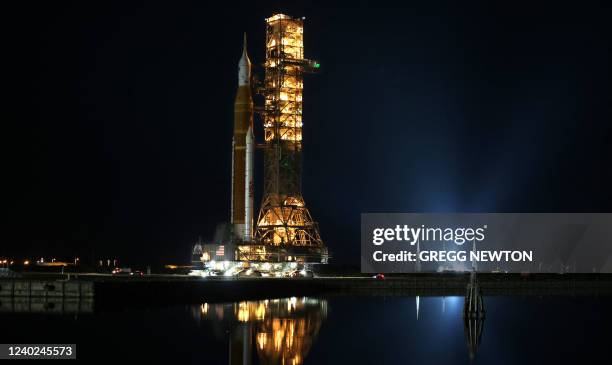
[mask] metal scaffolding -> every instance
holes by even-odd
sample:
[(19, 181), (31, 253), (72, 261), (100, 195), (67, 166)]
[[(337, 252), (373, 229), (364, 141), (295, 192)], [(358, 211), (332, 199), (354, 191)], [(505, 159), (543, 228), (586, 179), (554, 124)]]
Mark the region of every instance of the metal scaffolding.
[(255, 236), (262, 244), (285, 247), (297, 246), (315, 248), (327, 259), (327, 251), (322, 242), (317, 224), (312, 218), (306, 206), (301, 192), (302, 170), (302, 134), (303, 74), (317, 69), (319, 65), (314, 61), (304, 59), (303, 40), (303, 18), (293, 18), (281, 13), (266, 19), (266, 53), (264, 85), (260, 92), (265, 98), (263, 114), (265, 148), (264, 153), (264, 194), (257, 222)]

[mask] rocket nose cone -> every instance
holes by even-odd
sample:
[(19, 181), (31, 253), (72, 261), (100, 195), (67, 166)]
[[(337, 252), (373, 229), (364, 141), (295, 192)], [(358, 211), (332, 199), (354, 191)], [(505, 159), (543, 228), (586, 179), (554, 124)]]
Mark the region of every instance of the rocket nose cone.
[(239, 62), (239, 85), (246, 85), (250, 84), (251, 67), (251, 63), (249, 57), (248, 57), (246, 37), (246, 33), (245, 32), (244, 37), (243, 50), (241, 58)]
[(243, 60), (244, 62), (249, 64), (250, 66), (250, 60), (248, 56), (247, 43), (247, 35), (245, 31), (244, 35), (243, 46), (243, 50), (241, 59), (241, 63)]

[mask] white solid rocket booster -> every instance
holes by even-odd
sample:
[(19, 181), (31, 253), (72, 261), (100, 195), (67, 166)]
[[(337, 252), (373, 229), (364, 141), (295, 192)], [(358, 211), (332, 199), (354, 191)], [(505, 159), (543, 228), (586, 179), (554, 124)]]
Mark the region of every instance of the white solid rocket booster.
[(252, 237), (253, 219), (254, 184), (253, 174), (254, 154), (254, 141), (253, 128), (249, 127), (246, 135), (245, 172), (245, 228), (244, 241), (251, 241)]

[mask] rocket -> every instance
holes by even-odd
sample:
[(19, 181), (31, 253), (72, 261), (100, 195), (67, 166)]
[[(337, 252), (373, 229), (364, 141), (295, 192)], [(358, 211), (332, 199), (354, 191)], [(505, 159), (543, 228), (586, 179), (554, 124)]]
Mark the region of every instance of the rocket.
[(253, 102), (250, 83), (251, 75), (251, 64), (247, 53), (246, 32), (244, 36), (243, 52), (238, 65), (238, 87), (234, 107), (234, 131), (232, 145), (232, 167), (231, 222), (234, 228), (234, 235), (245, 241), (251, 241), (253, 228), (253, 197), (254, 193), (253, 170), (254, 139), (253, 130)]

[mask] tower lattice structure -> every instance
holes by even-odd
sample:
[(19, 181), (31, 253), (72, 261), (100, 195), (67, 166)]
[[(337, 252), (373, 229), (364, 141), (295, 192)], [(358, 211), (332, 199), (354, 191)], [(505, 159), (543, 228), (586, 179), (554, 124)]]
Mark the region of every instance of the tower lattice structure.
[(265, 147), (264, 152), (264, 193), (255, 231), (256, 238), (266, 245), (281, 246), (303, 246), (320, 249), (326, 251), (320, 236), (318, 225), (312, 218), (302, 196), (302, 144), (303, 74), (318, 69), (318, 63), (304, 59), (303, 38), (303, 18), (293, 18), (283, 14), (276, 14), (266, 20), (266, 52), (264, 85), (261, 91), (265, 99), (263, 115)]

